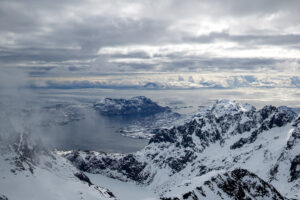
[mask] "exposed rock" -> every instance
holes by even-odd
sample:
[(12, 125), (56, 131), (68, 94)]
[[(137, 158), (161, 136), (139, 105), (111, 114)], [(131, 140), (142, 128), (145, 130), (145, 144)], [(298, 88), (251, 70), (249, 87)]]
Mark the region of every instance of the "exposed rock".
[(9, 199), (5, 196), (0, 194), (0, 200), (7, 200)]
[(292, 160), (290, 170), (290, 177), (291, 177), (290, 181), (294, 181), (300, 178), (300, 154), (298, 155)]
[(74, 176), (78, 178), (80, 180), (89, 184), (89, 186), (93, 185), (93, 184), (90, 180), (84, 173), (79, 171), (79, 172), (74, 173)]

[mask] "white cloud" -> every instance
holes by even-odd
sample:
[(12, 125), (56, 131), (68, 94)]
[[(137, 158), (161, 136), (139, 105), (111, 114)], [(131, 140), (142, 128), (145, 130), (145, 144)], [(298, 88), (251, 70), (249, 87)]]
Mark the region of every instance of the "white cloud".
[(274, 73), (270, 74), (252, 73), (253, 74), (245, 73), (238, 73), (240, 74), (232, 73), (140, 73), (126, 74), (116, 73), (118, 74), (92, 76), (86, 77), (77, 77), (37, 78), (32, 78), (30, 83), (32, 87), (36, 87), (41, 88), (45, 87), (56, 88), (138, 88), (142, 89), (143, 87), (149, 83), (154, 83), (159, 87), (155, 89), (175, 89), (208, 88), (212, 89), (217, 88), (223, 89), (238, 88), (299, 88), (299, 77), (292, 74), (288, 74)]
[[(157, 57), (155, 58), (162, 56), (166, 57), (175, 54), (179, 57), (200, 56), (216, 57), (227, 58), (260, 58), (283, 59), (299, 59), (300, 49), (293, 49), (282, 46), (261, 45), (259, 46), (247, 46), (233, 42), (220, 41), (216, 42), (207, 44), (191, 44), (187, 43), (179, 44), (172, 44), (152, 46), (140, 45), (120, 46), (108, 47), (104, 47), (99, 49), (98, 54), (103, 55), (128, 55), (136, 53), (144, 53), (151, 57)], [(127, 64), (130, 59), (127, 60)]]

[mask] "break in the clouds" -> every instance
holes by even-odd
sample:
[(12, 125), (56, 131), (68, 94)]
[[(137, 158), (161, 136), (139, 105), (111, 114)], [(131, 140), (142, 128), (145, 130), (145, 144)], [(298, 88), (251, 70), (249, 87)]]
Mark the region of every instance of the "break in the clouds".
[[(25, 67), (35, 69), (33, 73), (56, 73), (68, 71), (74, 73), (141, 72), (173, 72), (246, 71), (266, 71), (270, 70), (296, 72), (300, 71), (300, 11), (300, 1), (296, 0), (242, 0), (238, 1), (232, 0), (189, 0), (185, 1), (175, 0), (160, 1), (156, 0), (144, 0), (140, 1), (128, 0), (95, 0), (79, 1), (75, 0), (59, 1), (55, 0), (51, 1), (30, 0), (26, 1), (16, 0), (2, 0), (0, 8), (0, 61), (1, 67)], [(293, 83), (298, 84), (298, 79), (294, 79)]]

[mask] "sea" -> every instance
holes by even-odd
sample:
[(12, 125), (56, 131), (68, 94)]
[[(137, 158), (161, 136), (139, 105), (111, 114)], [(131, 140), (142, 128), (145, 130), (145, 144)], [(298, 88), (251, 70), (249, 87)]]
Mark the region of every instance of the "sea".
[(130, 98), (136, 96), (145, 96), (163, 106), (170, 106), (174, 112), (186, 115), (196, 112), (200, 106), (207, 106), (211, 105), (218, 99), (230, 99), (245, 103), (248, 103), (258, 108), (271, 104), (276, 106), (285, 105), (292, 107), (300, 107), (300, 95), (295, 89), (273, 89), (267, 88), (261, 89), (250, 88), (228, 89), (194, 89), (172, 90), (126, 89), (109, 89), (85, 88), (83, 89), (41, 89), (34, 91), (37, 95), (37, 101), (42, 102), (44, 106), (59, 104), (85, 105), (87, 108), (84, 113), (85, 117), (82, 119), (72, 121), (63, 125), (58, 125), (46, 126), (41, 134), (45, 143), (52, 148), (60, 150), (90, 150), (101, 151), (111, 153), (127, 153), (134, 152), (143, 148), (149, 141), (146, 139), (136, 139), (122, 136), (119, 132), (120, 128), (124, 127), (131, 123), (139, 117), (103, 116), (88, 106), (107, 97), (114, 98)]

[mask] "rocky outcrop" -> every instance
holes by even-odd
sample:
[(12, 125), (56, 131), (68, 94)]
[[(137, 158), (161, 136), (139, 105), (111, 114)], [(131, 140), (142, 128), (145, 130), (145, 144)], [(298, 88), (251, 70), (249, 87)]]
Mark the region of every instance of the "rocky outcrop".
[(1, 195), (0, 193), (0, 200), (8, 200), (8, 199), (5, 195)]
[(298, 155), (291, 161), (290, 172), (290, 180), (291, 182), (299, 179), (300, 177), (300, 154)]
[[(74, 151), (69, 153), (64, 153), (64, 156), (74, 164), (78, 169), (91, 173), (99, 173), (103, 170), (108, 170), (118, 172), (118, 177), (124, 177), (123, 181), (124, 180), (133, 180), (138, 182), (142, 182), (147, 179), (149, 175), (140, 173), (145, 169), (146, 163), (138, 162), (135, 157), (131, 154), (126, 155), (124, 154), (120, 154), (116, 155), (96, 152), (90, 151)], [(110, 176), (114, 178), (113, 172)]]

